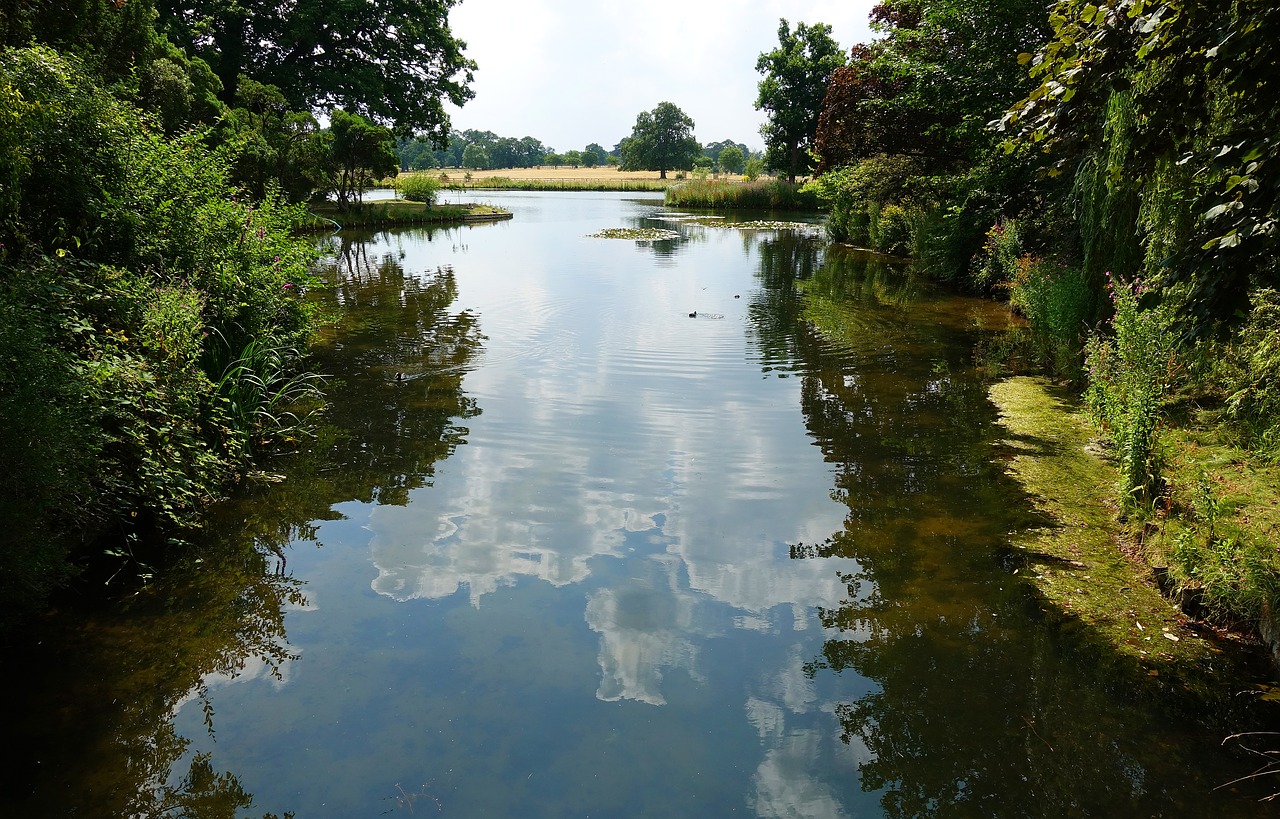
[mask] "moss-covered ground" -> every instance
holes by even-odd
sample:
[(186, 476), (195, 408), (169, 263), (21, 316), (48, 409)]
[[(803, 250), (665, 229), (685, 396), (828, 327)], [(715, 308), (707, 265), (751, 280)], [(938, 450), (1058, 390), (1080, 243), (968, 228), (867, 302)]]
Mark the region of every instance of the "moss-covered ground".
[(1219, 699), (1233, 688), (1248, 687), (1246, 669), (1257, 669), (1256, 655), (1242, 639), (1194, 620), (1162, 594), (1153, 568), (1129, 523), (1120, 521), (1115, 503), (1117, 479), (1115, 468), (1092, 445), (1092, 427), (1069, 395), (1042, 378), (1014, 377), (995, 384), (988, 393), (998, 409), (1008, 456), (1007, 469), (1052, 524), (1019, 535), (1014, 545), (1020, 557), (1014, 570), (1035, 586), (1047, 613), (1061, 618), (1064, 629), (1076, 632), (1082, 644), (1094, 646), (1100, 654), (1159, 687), (1195, 692), (1199, 698)]

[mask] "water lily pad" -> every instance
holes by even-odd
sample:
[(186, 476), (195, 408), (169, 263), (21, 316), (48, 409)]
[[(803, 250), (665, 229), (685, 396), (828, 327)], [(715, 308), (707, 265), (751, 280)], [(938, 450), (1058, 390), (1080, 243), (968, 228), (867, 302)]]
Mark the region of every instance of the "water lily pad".
[(608, 228), (587, 236), (591, 238), (622, 239), (639, 240), (666, 240), (679, 238), (679, 234), (674, 231), (656, 228)]

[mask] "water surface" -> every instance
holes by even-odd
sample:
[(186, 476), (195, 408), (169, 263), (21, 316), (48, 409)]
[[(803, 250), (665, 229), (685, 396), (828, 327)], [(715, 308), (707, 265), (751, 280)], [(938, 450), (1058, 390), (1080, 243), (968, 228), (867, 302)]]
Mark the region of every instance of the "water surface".
[[(942, 293), (905, 268), (823, 242), (814, 231), (734, 228), (737, 217), (689, 221), (633, 194), (469, 193), (515, 211), (510, 223), (334, 237), (321, 304), (343, 318), (318, 347), (316, 367), (332, 375), (334, 403), (317, 446), (268, 465), (283, 476), (215, 516), (204, 552), (111, 611), (68, 626), (21, 656), (33, 678), (20, 688), (18, 730), (30, 751), (9, 793), (26, 815), (360, 816), (956, 816), (1257, 815), (1256, 795), (1212, 789), (1252, 767), (1217, 750), (1223, 732), (1165, 702), (1143, 702), (1102, 657), (1061, 636), (1008, 563), (1010, 533), (1040, 522), (998, 464), (992, 410), (972, 350), (1008, 320), (999, 305)], [(667, 227), (679, 237), (658, 242), (591, 238), (601, 228)]]

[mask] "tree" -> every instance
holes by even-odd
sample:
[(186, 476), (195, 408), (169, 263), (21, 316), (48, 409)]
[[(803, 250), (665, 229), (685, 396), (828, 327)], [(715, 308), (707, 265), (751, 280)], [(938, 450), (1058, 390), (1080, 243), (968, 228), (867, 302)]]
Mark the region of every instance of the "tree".
[(291, 107), (313, 110), (337, 106), (403, 132), (418, 131), (442, 143), (448, 136), (449, 118), (443, 102), (461, 106), (474, 95), (469, 86), (476, 64), (463, 55), (464, 43), (454, 37), (448, 26), (448, 11), (458, 0), (371, 0), (355, 3), (335, 3), (324, 0), (300, 0), (288, 4), (273, 0), (158, 0), (159, 25), (186, 53), (207, 60), (223, 84), (223, 101), (233, 103), (241, 74), (280, 88)]
[(593, 153), (596, 157), (596, 164), (602, 165), (607, 163), (607, 159), (609, 152), (602, 146), (597, 143), (589, 143), (584, 150), (584, 158), (586, 153)]
[(666, 179), (666, 170), (671, 169), (691, 169), (694, 161), (701, 153), (701, 146), (693, 135), (694, 121), (671, 102), (660, 102), (653, 111), (639, 113), (631, 136), (621, 143), (625, 169), (659, 170), (661, 179)]
[(353, 114), (336, 108), (331, 115), (330, 131), (332, 135), (331, 156), (335, 187), (340, 205), (346, 205), (353, 199), (359, 203), (364, 189), (373, 179), (395, 175), (399, 168), (399, 159), (395, 150), (395, 140), (390, 130), (374, 123), (357, 114)]
[(787, 171), (789, 179), (794, 182), (796, 176), (808, 170), (807, 153), (816, 130), (823, 100), (833, 72), (846, 62), (839, 45), (830, 36), (831, 26), (819, 23), (811, 27), (800, 22), (793, 33), (786, 19), (781, 19), (778, 31), (779, 48), (759, 55), (755, 69), (766, 76), (759, 83), (759, 94), (755, 107), (768, 113), (769, 122), (761, 129), (773, 166)]
[(465, 148), (462, 157), (462, 167), (469, 169), (487, 169), (489, 166), (489, 158), (487, 153), (483, 147), (476, 143), (471, 143)]
[(576, 150), (570, 150), (565, 153), (563, 157), (565, 164), (575, 167), (579, 167), (583, 162), (582, 153)]
[(733, 174), (741, 173), (745, 162), (745, 157), (741, 149), (735, 146), (729, 146), (722, 149), (719, 153), (717, 160), (719, 166), (722, 172)]
[(598, 156), (594, 151), (586, 150), (581, 153), (583, 167), (592, 168), (601, 163)]
[(543, 164), (547, 165), (554, 168), (564, 164), (564, 157), (561, 155), (554, 152), (548, 152), (543, 159)]

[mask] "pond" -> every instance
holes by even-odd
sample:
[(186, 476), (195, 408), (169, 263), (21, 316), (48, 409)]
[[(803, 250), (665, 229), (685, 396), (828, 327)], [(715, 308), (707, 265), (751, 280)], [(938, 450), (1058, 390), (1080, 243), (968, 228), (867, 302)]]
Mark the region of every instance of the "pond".
[(340, 318), (315, 353), (335, 400), (314, 447), (270, 462), (248, 496), (217, 510), (201, 550), (109, 610), (55, 616), (9, 658), (8, 699), (22, 761), (7, 772), (5, 815), (367, 817), (420, 814), (452, 817), (1253, 816), (1258, 792), (1215, 788), (1255, 767), (1218, 749), (1226, 729), (1172, 701), (1145, 701), (1102, 651), (1062, 632), (1010, 566), (1010, 532), (1042, 523), (1000, 465), (995, 418), (973, 351), (1010, 321), (1001, 305), (948, 294), (888, 260), (825, 243), (813, 225), (770, 222), (756, 216), (692, 217), (663, 210), (660, 198), (604, 193), (469, 193), (515, 212), (509, 223), (336, 236), (318, 304)]

